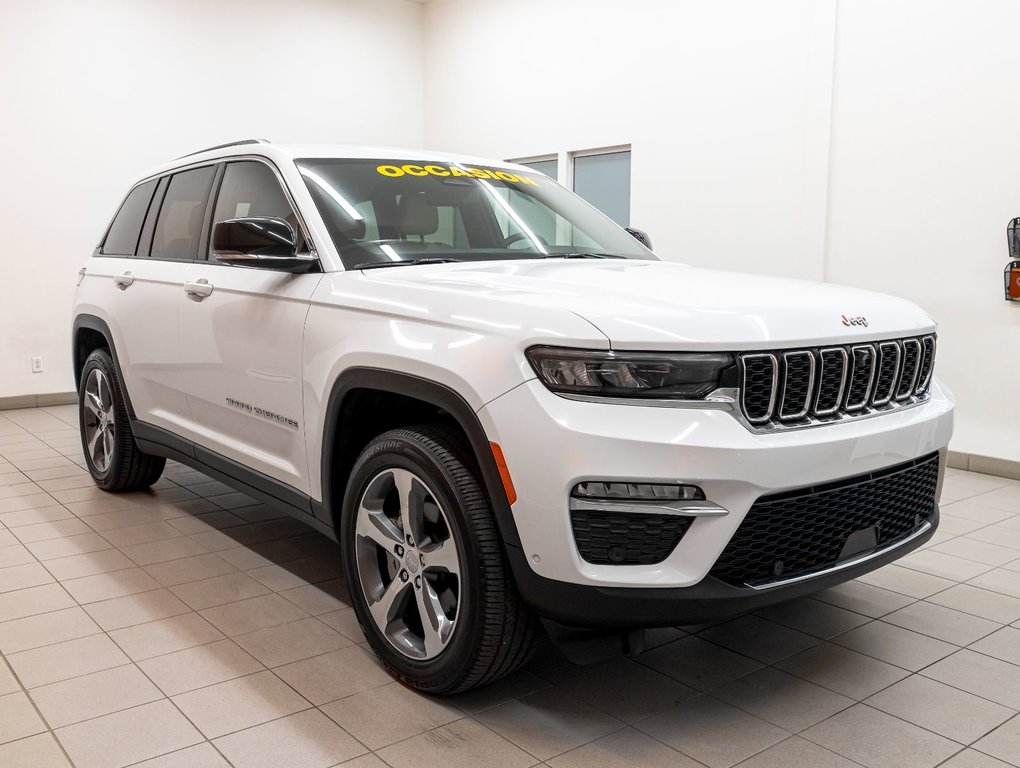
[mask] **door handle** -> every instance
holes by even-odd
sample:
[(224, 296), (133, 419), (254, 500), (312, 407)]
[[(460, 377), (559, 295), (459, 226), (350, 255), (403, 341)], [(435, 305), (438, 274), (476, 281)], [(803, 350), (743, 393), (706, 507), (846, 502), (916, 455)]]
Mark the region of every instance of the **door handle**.
[(131, 285), (132, 285), (135, 279), (130, 270), (123, 273), (124, 274), (113, 276), (113, 282), (122, 290), (126, 290)]
[(196, 301), (201, 301), (212, 293), (214, 289), (213, 285), (203, 278), (193, 282), (185, 282), (184, 287), (185, 293), (191, 298)]

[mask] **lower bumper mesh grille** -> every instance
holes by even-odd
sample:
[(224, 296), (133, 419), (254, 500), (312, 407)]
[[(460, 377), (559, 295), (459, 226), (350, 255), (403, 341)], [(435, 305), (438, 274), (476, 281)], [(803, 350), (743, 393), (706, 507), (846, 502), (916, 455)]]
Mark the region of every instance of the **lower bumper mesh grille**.
[(693, 518), (671, 515), (605, 511), (573, 510), (570, 514), (574, 537), (581, 557), (588, 563), (618, 565), (647, 565), (662, 562), (674, 549), (690, 526)]
[(884, 470), (820, 486), (761, 497), (754, 503), (710, 573), (727, 583), (758, 585), (803, 575), (831, 567), (840, 560), (848, 538), (855, 534), (870, 537), (872, 528), (876, 547), (885, 547), (912, 534), (930, 519), (934, 510), (939, 467), (938, 453)]

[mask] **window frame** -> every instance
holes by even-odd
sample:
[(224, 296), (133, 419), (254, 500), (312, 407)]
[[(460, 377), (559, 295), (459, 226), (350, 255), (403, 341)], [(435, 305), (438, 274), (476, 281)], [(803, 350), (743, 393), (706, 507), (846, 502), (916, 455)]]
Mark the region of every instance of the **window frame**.
[(195, 263), (200, 259), (172, 259), (160, 257), (152, 257), (151, 252), (154, 237), (166, 199), (166, 194), (174, 176), (191, 171), (207, 167), (213, 167), (213, 175), (207, 195), (202, 227), (199, 234), (198, 253), (202, 253), (202, 248), (207, 239), (210, 213), (209, 204), (212, 194), (212, 190), (216, 188), (218, 179), (222, 172), (220, 159), (182, 166), (159, 175), (161, 181), (165, 181), (159, 207), (153, 219), (153, 225), (145, 248), (146, 258), (165, 263), (180, 263), (184, 264)]

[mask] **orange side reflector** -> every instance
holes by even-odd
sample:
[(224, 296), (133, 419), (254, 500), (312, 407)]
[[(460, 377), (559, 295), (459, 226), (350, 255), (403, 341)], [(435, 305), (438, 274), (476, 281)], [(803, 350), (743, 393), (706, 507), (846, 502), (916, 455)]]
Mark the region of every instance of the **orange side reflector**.
[(517, 499), (517, 496), (507, 464), (501, 448), (496, 442), (490, 442), (490, 446), (500, 475), (509, 504), (513, 505)]

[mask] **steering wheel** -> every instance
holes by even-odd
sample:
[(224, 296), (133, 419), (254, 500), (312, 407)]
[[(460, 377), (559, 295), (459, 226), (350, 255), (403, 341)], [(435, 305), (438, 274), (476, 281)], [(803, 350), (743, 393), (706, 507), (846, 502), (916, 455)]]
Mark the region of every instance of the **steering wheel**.
[[(506, 248), (515, 243), (526, 239), (530, 240), (529, 236), (522, 232), (518, 232), (504, 238), (501, 247)], [(544, 238), (537, 234), (533, 236), (538, 239), (544, 247), (550, 245)]]

